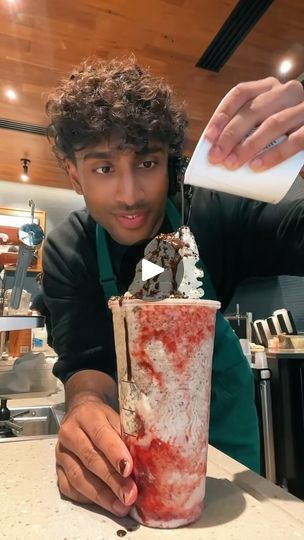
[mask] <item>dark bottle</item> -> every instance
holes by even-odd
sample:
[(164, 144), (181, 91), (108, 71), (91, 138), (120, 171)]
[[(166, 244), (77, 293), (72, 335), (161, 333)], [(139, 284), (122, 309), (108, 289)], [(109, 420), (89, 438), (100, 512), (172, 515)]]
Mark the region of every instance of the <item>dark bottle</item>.
[(7, 399), (3, 398), (1, 398), (0, 417), (0, 421), (10, 420), (10, 411), (7, 406)]

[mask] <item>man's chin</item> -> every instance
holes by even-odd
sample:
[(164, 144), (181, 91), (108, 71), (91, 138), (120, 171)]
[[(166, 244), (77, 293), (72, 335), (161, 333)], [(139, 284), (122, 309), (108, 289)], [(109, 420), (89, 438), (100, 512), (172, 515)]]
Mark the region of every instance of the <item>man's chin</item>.
[(135, 233), (135, 230), (131, 235), (129, 232), (126, 234), (110, 233), (109, 231), (110, 236), (112, 237), (114, 241), (121, 245), (129, 246), (138, 245), (145, 243), (146, 243), (153, 237), (153, 233), (152, 232), (150, 236), (146, 234), (140, 234), (139, 232)]
[(146, 243), (154, 237), (156, 236), (160, 228), (164, 218), (164, 215), (159, 217), (158, 221), (152, 221), (150, 216), (147, 222), (138, 227), (132, 229), (124, 226), (118, 223), (110, 223), (108, 227), (105, 223), (104, 227), (113, 240), (118, 243), (122, 245), (129, 246)]

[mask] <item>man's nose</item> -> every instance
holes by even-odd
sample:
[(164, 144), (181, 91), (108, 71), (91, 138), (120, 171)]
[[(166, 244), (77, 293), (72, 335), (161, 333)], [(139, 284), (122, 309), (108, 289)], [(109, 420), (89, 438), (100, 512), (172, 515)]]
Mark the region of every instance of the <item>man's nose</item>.
[(132, 171), (126, 171), (120, 177), (118, 181), (116, 196), (117, 200), (118, 201), (130, 207), (135, 206), (139, 201), (143, 199), (143, 192), (140, 181)]

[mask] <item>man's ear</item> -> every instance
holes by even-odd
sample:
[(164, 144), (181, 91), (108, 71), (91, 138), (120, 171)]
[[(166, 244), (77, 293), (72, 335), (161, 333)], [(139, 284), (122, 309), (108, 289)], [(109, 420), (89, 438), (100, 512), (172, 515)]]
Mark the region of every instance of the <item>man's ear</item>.
[(70, 159), (66, 159), (66, 169), (75, 192), (80, 195), (84, 195), (83, 194), (81, 183), (79, 179), (78, 172), (76, 166)]

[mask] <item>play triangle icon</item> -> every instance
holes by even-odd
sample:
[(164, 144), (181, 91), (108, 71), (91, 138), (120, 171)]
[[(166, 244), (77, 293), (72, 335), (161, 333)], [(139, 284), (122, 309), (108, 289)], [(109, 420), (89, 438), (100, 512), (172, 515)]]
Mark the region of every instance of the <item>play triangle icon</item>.
[(142, 259), (142, 281), (145, 281), (163, 272), (164, 270), (165, 269), (145, 259)]

